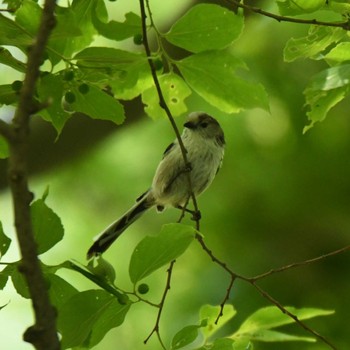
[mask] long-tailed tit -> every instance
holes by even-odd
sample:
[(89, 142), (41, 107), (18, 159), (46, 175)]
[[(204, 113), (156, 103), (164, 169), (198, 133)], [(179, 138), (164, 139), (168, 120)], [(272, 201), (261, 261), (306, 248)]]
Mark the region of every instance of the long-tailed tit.
[(194, 112), (189, 115), (187, 120), (184, 125), (184, 129), (181, 138), (186, 150), (187, 159), (190, 164), (190, 169), (186, 169), (182, 153), (177, 138), (165, 151), (163, 157), (156, 170), (151, 187), (136, 200), (136, 204), (132, 207), (120, 218), (105, 229), (91, 247), (88, 251), (87, 256), (89, 258), (100, 254), (107, 250), (114, 241), (123, 233), (125, 229), (135, 221), (147, 210), (154, 206), (158, 211), (162, 211), (167, 207), (173, 207), (180, 208), (184, 210), (190, 198), (191, 194), (188, 178), (188, 174), (190, 174), (190, 181), (193, 194), (197, 196), (203, 192), (212, 182), (221, 165), (224, 154), (224, 147), (225, 143), (224, 134), (217, 120), (205, 113), (201, 112)]

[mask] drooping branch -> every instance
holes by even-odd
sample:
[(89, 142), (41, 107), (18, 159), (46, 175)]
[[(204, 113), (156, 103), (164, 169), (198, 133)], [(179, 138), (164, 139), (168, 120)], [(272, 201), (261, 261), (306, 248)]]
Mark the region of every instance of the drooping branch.
[(33, 197), (28, 187), (28, 167), (27, 163), (29, 146), (29, 126), (30, 116), (37, 111), (38, 107), (34, 100), (36, 82), (39, 76), (39, 68), (42, 62), (44, 52), (50, 34), (55, 25), (54, 11), (55, 7), (55, 0), (46, 0), (44, 6), (37, 35), (33, 43), (29, 48), (26, 73), (20, 93), (18, 105), (12, 122), (8, 124), (4, 122), (0, 122), (0, 133), (7, 139), (10, 152), (8, 178), (11, 189), (13, 201), (16, 232), (22, 259), (18, 269), (23, 273), (27, 283), (35, 315), (35, 324), (28, 328), (24, 334), (24, 340), (31, 343), (37, 350), (56, 350), (61, 349), (56, 329), (56, 312), (49, 299), (47, 287), (37, 255), (37, 247), (32, 230), (30, 208), (30, 203)]

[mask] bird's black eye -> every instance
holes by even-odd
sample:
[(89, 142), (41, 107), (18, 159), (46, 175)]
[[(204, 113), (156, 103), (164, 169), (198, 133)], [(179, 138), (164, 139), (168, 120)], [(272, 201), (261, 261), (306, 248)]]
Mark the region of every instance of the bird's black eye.
[(202, 128), (206, 128), (208, 125), (208, 123), (204, 122), (200, 124)]

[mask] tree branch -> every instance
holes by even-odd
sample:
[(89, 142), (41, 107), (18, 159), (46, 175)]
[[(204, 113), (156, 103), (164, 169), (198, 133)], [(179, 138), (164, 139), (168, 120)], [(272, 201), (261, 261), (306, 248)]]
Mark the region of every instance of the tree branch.
[(222, 268), (230, 275), (231, 279), (223, 300), (220, 305), (221, 306), (219, 314), (215, 322), (216, 324), (223, 313), (223, 308), (228, 300), (236, 279), (240, 279), (254, 286), (259, 293), (292, 319), (305, 330), (310, 333), (324, 343), (328, 345), (331, 349), (336, 350), (336, 348), (330, 341), (298, 319), (298, 317), (290, 312), (284, 307), (274, 298), (257, 284), (257, 281), (278, 272), (286, 271), (286, 270), (320, 261), (324, 259), (350, 250), (350, 246), (346, 246), (342, 248), (312, 259), (304, 260), (306, 261), (290, 264), (277, 269), (273, 269), (263, 274), (250, 278), (236, 273), (227, 266), (227, 264), (217, 258), (204, 242), (203, 236), (197, 234), (196, 238), (204, 250), (214, 263), (218, 264)]
[(244, 4), (245, 3), (235, 0), (225, 0), (229, 3), (235, 5), (235, 6), (246, 10), (252, 12), (277, 20), (279, 22), (287, 22), (303, 24), (315, 25), (333, 27), (337, 27), (342, 28), (347, 31), (350, 30), (350, 21), (340, 22), (329, 22), (319, 21), (315, 19), (310, 20), (284, 16), (279, 15), (263, 10), (260, 8)]
[(35, 324), (27, 329), (23, 336), (25, 341), (30, 342), (37, 350), (59, 350), (60, 346), (56, 328), (56, 311), (50, 303), (47, 287), (37, 255), (37, 248), (32, 229), (30, 207), (32, 196), (28, 188), (28, 170), (27, 164), (29, 145), (29, 117), (37, 110), (34, 101), (35, 86), (39, 75), (39, 71), (48, 38), (55, 25), (54, 11), (55, 7), (55, 0), (46, 0), (43, 9), (41, 20), (36, 39), (29, 49), (26, 74), (20, 94), (19, 101), (12, 123), (8, 125), (10, 130), (2, 123), (0, 125), (3, 135), (9, 135), (11, 129), (11, 136), (8, 140), (10, 152), (8, 177), (13, 199), (16, 233), (22, 258), (19, 268), (27, 283), (32, 301), (35, 317)]
[[(191, 177), (190, 176), (191, 165), (187, 158), (187, 151), (182, 141), (181, 136), (173, 117), (169, 108), (166, 102), (162, 91), (160, 85), (152, 58), (151, 57), (151, 52), (150, 47), (148, 41), (146, 21), (147, 17), (145, 7), (144, 0), (139, 0), (140, 4), (140, 8), (142, 23), (142, 29), (143, 43), (147, 57), (151, 72), (152, 76), (159, 99), (159, 103), (160, 107), (164, 110), (171, 124), (174, 131), (179, 144), (184, 162), (184, 166), (187, 171), (187, 176), (190, 192), (190, 196), (192, 200), (195, 212), (199, 212), (197, 201), (192, 189)], [(198, 218), (196, 221), (196, 229), (199, 230), (200, 221)]]

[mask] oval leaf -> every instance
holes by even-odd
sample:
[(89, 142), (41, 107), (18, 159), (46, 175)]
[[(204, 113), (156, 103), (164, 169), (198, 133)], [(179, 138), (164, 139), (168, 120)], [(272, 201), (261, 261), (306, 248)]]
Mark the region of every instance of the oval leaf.
[(193, 227), (180, 224), (169, 224), (163, 226), (161, 232), (156, 236), (147, 236), (139, 243), (132, 254), (129, 268), (129, 272), (131, 280), (134, 284), (149, 275), (156, 270), (175, 259), (184, 253), (184, 252), (195, 237), (196, 231)]
[(175, 23), (165, 37), (171, 43), (192, 52), (199, 52), (208, 50), (221, 49), (227, 46), (237, 39), (241, 33), (243, 28), (243, 16), (240, 15), (220, 6), (211, 4), (201, 4), (193, 7), (182, 17)]
[(257, 83), (249, 76), (249, 72), (244, 62), (234, 56), (227, 51), (211, 51), (193, 55), (177, 62), (177, 65), (187, 84), (201, 96), (205, 100), (220, 110), (227, 113), (236, 113), (243, 109), (248, 109), (258, 107), (268, 110), (268, 100), (266, 92), (262, 85)]
[(85, 345), (84, 348), (90, 348), (97, 344), (105, 335), (109, 330), (122, 324), (130, 305), (121, 305), (113, 295), (101, 290), (89, 290), (74, 295), (65, 303), (59, 311), (58, 322), (58, 329), (62, 336), (62, 349)]
[(38, 248), (38, 253), (41, 254), (49, 250), (60, 241), (63, 237), (64, 233), (64, 229), (61, 222), (60, 218), (54, 213), (52, 209), (48, 207), (42, 199), (39, 199), (31, 204), (31, 212), (33, 229)]

